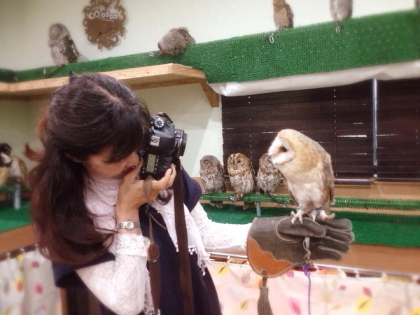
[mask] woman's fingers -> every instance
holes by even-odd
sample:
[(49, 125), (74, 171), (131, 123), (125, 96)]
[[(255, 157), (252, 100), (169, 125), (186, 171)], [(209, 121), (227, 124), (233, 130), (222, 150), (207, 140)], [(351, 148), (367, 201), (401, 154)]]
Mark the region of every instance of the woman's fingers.
[(153, 189), (157, 191), (160, 191), (171, 187), (174, 181), (176, 174), (175, 165), (171, 163), (171, 167), (166, 171), (164, 176), (159, 180), (157, 181), (153, 181)]
[(138, 176), (140, 171), (140, 168), (142, 164), (140, 160), (136, 166), (131, 167), (131, 170), (128, 170), (126, 174), (124, 175), (123, 179), (123, 183), (132, 183), (138, 180)]

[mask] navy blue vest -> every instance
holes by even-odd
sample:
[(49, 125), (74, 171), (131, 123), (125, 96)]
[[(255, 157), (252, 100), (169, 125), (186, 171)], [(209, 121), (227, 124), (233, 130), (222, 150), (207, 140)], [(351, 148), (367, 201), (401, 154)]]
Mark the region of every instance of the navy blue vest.
[[(154, 240), (159, 245), (160, 257), (161, 283), (161, 296), (159, 308), (162, 315), (183, 315), (182, 308), (182, 296), (179, 284), (179, 258), (175, 248), (167, 230), (158, 225), (152, 219)], [(195, 314), (200, 315), (221, 315), (221, 312), (216, 290), (211, 277), (207, 268), (204, 277), (197, 263), (197, 256), (195, 253), (190, 256), (190, 261), (194, 299), (195, 310)], [(58, 287), (65, 288), (85, 288), (85, 286), (75, 271), (80, 268), (97, 264), (116, 259), (112, 253), (108, 252), (87, 264), (76, 266), (65, 265), (53, 262), (53, 270), (55, 283)], [(183, 170), (182, 174), (183, 188), (182, 186), (184, 202), (190, 211), (192, 210), (199, 200), (202, 191), (198, 183), (194, 180)], [(142, 233), (147, 236), (149, 235), (149, 220), (142, 206), (139, 210)], [(150, 212), (159, 223), (165, 226), (163, 218), (153, 207)], [(103, 315), (115, 314), (101, 304), (101, 311)]]

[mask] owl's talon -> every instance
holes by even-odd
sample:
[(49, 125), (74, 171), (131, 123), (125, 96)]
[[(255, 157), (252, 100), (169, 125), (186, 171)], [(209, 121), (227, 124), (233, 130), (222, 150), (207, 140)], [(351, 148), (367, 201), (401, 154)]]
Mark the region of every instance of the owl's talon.
[(319, 220), (324, 221), (327, 219), (333, 219), (335, 216), (335, 214), (333, 213), (329, 215), (323, 210), (317, 210), (316, 213), (315, 218), (316, 216)]
[(304, 212), (299, 210), (298, 210), (296, 214), (292, 211), (291, 214), (293, 217), (291, 221), (292, 224), (294, 224), (297, 218), (298, 218), (301, 224), (303, 224), (303, 216)]

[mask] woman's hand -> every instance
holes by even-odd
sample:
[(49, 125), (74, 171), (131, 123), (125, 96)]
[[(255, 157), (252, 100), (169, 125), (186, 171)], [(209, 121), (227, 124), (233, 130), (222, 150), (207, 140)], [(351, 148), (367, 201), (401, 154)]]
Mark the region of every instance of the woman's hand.
[[(148, 201), (144, 188), (144, 180), (139, 180), (138, 176), (142, 162), (140, 161), (136, 167), (124, 176), (119, 188), (115, 206), (115, 213), (117, 222), (129, 220), (136, 222), (139, 222), (138, 209), (139, 207)], [(154, 200), (158, 196), (159, 192), (172, 186), (174, 180), (176, 175), (175, 165), (172, 164), (163, 177), (159, 180), (152, 180), (152, 187), (150, 193), (150, 200)]]

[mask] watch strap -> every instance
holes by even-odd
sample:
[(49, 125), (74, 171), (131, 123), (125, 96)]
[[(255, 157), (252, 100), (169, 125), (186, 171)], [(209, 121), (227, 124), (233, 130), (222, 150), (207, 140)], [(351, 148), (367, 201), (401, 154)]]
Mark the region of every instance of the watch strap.
[(126, 229), (130, 230), (136, 228), (140, 228), (140, 222), (135, 222), (130, 220), (126, 220), (128, 221), (125, 221), (117, 223), (117, 229)]

